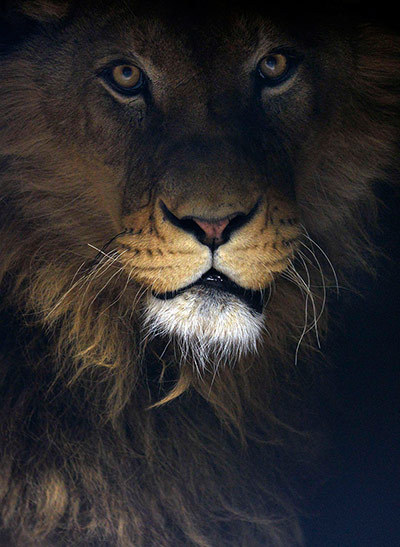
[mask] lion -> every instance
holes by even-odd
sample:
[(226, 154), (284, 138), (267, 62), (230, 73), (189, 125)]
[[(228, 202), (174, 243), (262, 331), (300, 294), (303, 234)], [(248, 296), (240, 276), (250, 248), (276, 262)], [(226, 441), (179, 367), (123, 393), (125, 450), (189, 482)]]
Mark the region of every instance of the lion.
[(9, 3), (2, 13), (2, 54), (0, 64), (1, 312), (1, 523), (0, 542), (8, 546), (286, 546), (303, 544), (296, 487), (303, 446), (314, 442), (307, 425), (307, 390), (301, 380), (307, 369), (316, 382), (321, 372), (310, 364), (328, 329), (327, 303), (358, 268), (368, 268), (375, 252), (367, 233), (375, 218), (374, 182), (388, 179), (394, 163), (398, 130), (399, 39), (388, 31), (355, 22), (338, 14), (304, 19), (243, 7), (231, 12), (214, 5), (191, 11), (127, 0), (104, 3), (34, 0)]

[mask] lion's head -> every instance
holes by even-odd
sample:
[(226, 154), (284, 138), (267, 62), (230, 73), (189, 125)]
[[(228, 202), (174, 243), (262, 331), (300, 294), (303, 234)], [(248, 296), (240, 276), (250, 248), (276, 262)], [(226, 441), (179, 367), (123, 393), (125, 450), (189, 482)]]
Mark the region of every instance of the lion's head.
[(105, 414), (116, 416), (125, 407), (150, 361), (152, 377), (174, 379), (156, 393), (149, 388), (144, 407), (173, 399), (192, 385), (227, 418), (240, 422), (244, 406), (259, 405), (271, 376), (267, 364), (285, 365), (296, 361), (299, 349), (317, 344), (324, 321), (327, 292), (341, 282), (346, 272), (368, 260), (370, 248), (364, 227), (374, 210), (373, 182), (385, 176), (395, 154), (397, 99), (394, 92), (396, 38), (343, 18), (302, 22), (253, 13), (249, 16), (213, 11), (187, 14), (128, 3), (29, 2), (20, 2), (6, 14), (9, 36), (0, 65), (0, 105), (1, 269), (5, 307), (24, 317), (24, 327), (46, 334), (46, 350), (40, 349), (59, 377), (67, 373), (69, 385), (83, 376), (92, 379), (98, 374), (107, 390)]
[(351, 266), (360, 258), (360, 213), (371, 198), (371, 182), (380, 176), (391, 154), (391, 125), (374, 115), (377, 105), (388, 112), (394, 104), (385, 84), (388, 51), (385, 43), (376, 44), (367, 30), (355, 37), (328, 27), (321, 34), (305, 37), (261, 17), (214, 20), (212, 27), (200, 24), (185, 29), (183, 20), (172, 21), (170, 14), (150, 16), (143, 10), (120, 6), (79, 8), (71, 22), (67, 5), (28, 3), (23, 8), (30, 15), (48, 23), (47, 33), (32, 31), (27, 49), (12, 51), (2, 66), (2, 112), (5, 119), (2, 135), (3, 175), (9, 222), (3, 228), (17, 244), (5, 239), (10, 260), (28, 259), (21, 275), (30, 277), (31, 307), (42, 313), (45, 322), (57, 320), (80, 307), (81, 313), (105, 304), (109, 314), (120, 307), (146, 325), (149, 333), (179, 340), (185, 350), (194, 352), (205, 368), (212, 355), (235, 357), (255, 350), (260, 342), (268, 346), (268, 329), (274, 330), (274, 300), (281, 299), (287, 335), (296, 337), (305, 299), (295, 299), (287, 284), (293, 281), (310, 296), (306, 297), (315, 327), (320, 309), (318, 290), (312, 292), (308, 278), (315, 268), (332, 269), (338, 260)]

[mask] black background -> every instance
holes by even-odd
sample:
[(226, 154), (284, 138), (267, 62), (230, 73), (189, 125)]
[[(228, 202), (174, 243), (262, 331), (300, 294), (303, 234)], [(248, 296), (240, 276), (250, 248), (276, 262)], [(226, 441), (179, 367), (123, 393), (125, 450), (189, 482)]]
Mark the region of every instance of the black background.
[(387, 256), (378, 260), (376, 279), (360, 276), (356, 283), (362, 290), (362, 297), (346, 293), (336, 305), (340, 319), (330, 336), (327, 349), (333, 365), (328, 389), (321, 389), (320, 411), (330, 435), (330, 443), (324, 463), (326, 481), (313, 497), (309, 517), (304, 519), (306, 545), (312, 547), (363, 547), (400, 546), (400, 323), (400, 197), (393, 189), (387, 188), (379, 191), (384, 203), (380, 211), (380, 230), (375, 239)]

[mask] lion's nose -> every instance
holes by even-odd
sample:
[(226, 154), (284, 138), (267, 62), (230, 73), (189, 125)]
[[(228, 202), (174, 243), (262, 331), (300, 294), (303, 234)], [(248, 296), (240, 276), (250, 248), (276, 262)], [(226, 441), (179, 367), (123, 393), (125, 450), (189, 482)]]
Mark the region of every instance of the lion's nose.
[(173, 214), (165, 204), (161, 200), (161, 207), (164, 213), (164, 218), (176, 226), (186, 231), (195, 235), (199, 241), (205, 245), (215, 248), (227, 241), (232, 232), (239, 229), (244, 225), (248, 223), (254, 215), (260, 202), (258, 200), (248, 213), (241, 211), (237, 211), (221, 218), (205, 218), (193, 215), (189, 215), (179, 218)]
[(214, 240), (222, 240), (222, 235), (230, 220), (227, 218), (221, 220), (213, 221), (207, 221), (196, 218), (191, 219), (203, 230), (205, 234), (207, 239), (211, 241)]

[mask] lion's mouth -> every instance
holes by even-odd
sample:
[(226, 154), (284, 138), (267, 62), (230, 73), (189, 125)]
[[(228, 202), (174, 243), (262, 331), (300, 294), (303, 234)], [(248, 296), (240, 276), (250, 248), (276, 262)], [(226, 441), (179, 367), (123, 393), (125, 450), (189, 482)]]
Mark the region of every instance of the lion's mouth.
[(217, 291), (231, 294), (243, 301), (245, 303), (252, 309), (258, 313), (262, 313), (263, 307), (263, 295), (261, 291), (257, 291), (245, 289), (234, 282), (224, 275), (213, 268), (211, 268), (195, 282), (183, 288), (176, 291), (161, 293), (157, 293), (153, 292), (153, 296), (159, 299), (168, 300), (173, 298), (193, 287), (201, 287), (213, 291)]

